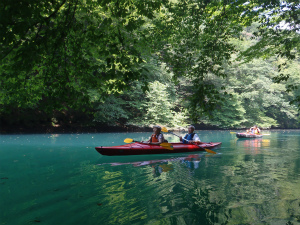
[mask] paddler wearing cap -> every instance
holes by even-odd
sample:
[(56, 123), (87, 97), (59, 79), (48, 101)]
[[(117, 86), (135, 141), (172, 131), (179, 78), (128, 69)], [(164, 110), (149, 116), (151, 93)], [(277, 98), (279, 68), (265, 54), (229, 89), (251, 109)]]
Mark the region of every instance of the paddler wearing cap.
[(201, 143), (201, 141), (199, 137), (195, 132), (194, 134), (195, 128), (193, 125), (190, 125), (188, 128), (188, 134), (186, 134), (182, 139), (182, 136), (180, 136), (180, 140), (181, 142), (186, 144), (189, 143), (193, 143), (191, 142), (199, 144)]
[(156, 125), (157, 126), (153, 126), (153, 133), (148, 141), (149, 144), (154, 145), (159, 145), (164, 142), (164, 137), (162, 133), (161, 132), (161, 127)]

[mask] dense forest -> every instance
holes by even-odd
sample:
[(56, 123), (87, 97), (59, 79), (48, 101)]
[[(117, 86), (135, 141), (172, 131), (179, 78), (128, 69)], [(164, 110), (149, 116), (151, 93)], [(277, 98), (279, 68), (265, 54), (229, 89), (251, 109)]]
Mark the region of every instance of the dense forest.
[(162, 124), (173, 128), (184, 127), (190, 123), (219, 128), (244, 128), (256, 124), (262, 128), (299, 128), (300, 84), (300, 60), (299, 56), (300, 38), (300, 10), (299, 1), (280, 1), (268, 0), (254, 1), (238, 0), (234, 1), (220, 0), (203, 1), (187, 0), (154, 0), (150, 1), (132, 0), (59, 0), (54, 2), (46, 0), (31, 0), (19, 1), (11, 0), (0, 2), (0, 77), (0, 119), (1, 129), (6, 130), (16, 127), (66, 127), (79, 126), (126, 127), (130, 126), (147, 127), (156, 124)]

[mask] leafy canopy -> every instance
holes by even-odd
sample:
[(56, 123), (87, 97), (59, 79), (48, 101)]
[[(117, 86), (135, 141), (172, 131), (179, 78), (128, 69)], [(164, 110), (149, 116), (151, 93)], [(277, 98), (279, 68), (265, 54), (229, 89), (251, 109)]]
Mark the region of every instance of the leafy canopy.
[[(47, 111), (72, 108), (85, 109), (91, 102), (89, 91), (93, 90), (102, 96), (121, 92), (128, 87), (130, 82), (138, 80), (145, 91), (150, 80), (147, 63), (154, 57), (159, 57), (160, 62), (165, 62), (173, 73), (173, 81), (176, 85), (182, 77), (190, 79), (192, 84), (191, 92), (188, 100), (192, 119), (196, 119), (203, 114), (208, 114), (224, 101), (228, 90), (223, 86), (218, 86), (208, 78), (213, 74), (218, 79), (223, 79), (230, 75), (224, 70), (224, 65), (233, 63), (232, 55), (237, 53), (239, 62), (249, 62), (255, 58), (262, 57), (267, 58), (272, 56), (285, 59), (278, 67), (279, 72), (285, 67), (286, 61), (297, 58), (299, 50), (299, 1), (255, 0), (251, 1), (241, 0), (232, 1), (224, 0), (199, 1), (189, 0), (178, 0), (174, 1), (160, 0), (147, 1), (135, 0), (59, 0), (54, 2), (45, 0), (31, 0), (19, 1), (12, 0), (0, 2), (0, 62), (0, 102), (2, 111), (12, 105), (21, 108), (37, 108)], [(230, 41), (234, 38), (241, 38), (244, 26), (250, 26), (254, 23), (258, 24), (257, 30), (252, 37), (257, 41), (246, 49), (240, 49)], [(273, 80), (277, 82), (287, 81), (289, 74), (279, 73)]]

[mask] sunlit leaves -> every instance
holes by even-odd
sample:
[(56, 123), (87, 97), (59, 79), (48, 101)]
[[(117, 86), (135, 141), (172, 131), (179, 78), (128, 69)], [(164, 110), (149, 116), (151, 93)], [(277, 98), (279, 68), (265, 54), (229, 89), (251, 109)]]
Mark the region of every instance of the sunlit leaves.
[[(95, 89), (104, 94), (118, 92), (128, 88), (127, 83), (133, 80), (147, 80), (147, 77), (143, 77), (143, 66), (145, 62), (143, 54), (147, 45), (146, 35), (148, 30), (145, 24), (145, 19), (153, 17), (155, 11), (160, 8), (162, 1), (154, 1), (150, 3), (139, 1), (86, 1), (64, 0), (54, 4), (47, 1), (40, 1), (22, 2), (18, 11), (14, 11), (15, 7), (14, 2), (6, 3), (1, 12), (2, 39), (0, 45), (0, 58), (2, 62), (0, 70), (2, 77), (12, 77), (22, 80), (19, 74), (26, 74), (27, 79), (38, 77), (38, 82), (34, 82), (36, 99), (43, 99), (48, 101), (48, 110), (53, 102), (57, 102), (51, 107), (57, 109), (58, 105), (67, 105), (71, 108), (89, 103), (88, 98), (88, 89)], [(8, 83), (1, 83), (2, 89), (10, 95), (12, 99), (20, 99), (16, 93), (21, 87), (15, 81), (13, 86)], [(29, 89), (23, 88), (24, 95), (30, 95)], [(29, 105), (38, 104), (38, 101), (32, 101)], [(0, 98), (5, 98), (6, 94), (2, 94)]]

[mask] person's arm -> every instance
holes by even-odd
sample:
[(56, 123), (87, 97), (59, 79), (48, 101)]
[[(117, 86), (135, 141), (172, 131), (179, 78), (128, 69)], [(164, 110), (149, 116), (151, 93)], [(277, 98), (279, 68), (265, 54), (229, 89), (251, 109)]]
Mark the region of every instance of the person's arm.
[(183, 138), (181, 136), (181, 139), (180, 139), (182, 143), (186, 144), (190, 142), (184, 139), (188, 137), (187, 136), (186, 134)]
[(150, 137), (148, 141), (145, 142), (150, 143), (152, 138)]
[(193, 138), (193, 141), (200, 141), (200, 139), (198, 135), (196, 133)]
[(158, 137), (159, 142), (157, 143), (160, 144), (164, 142), (164, 138), (163, 134), (160, 134)]
[(195, 142), (200, 143), (201, 141), (198, 135), (196, 133), (193, 138), (193, 142)]

